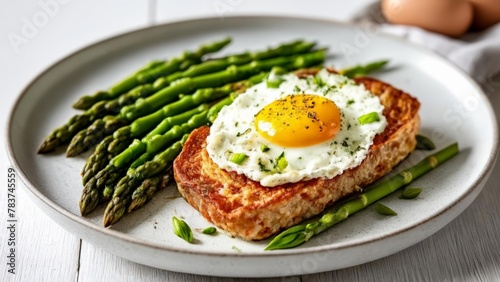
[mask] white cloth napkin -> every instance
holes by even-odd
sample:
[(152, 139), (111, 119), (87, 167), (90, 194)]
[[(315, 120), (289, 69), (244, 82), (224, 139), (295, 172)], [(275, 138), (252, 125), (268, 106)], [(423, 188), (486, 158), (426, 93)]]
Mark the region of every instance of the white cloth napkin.
[(381, 29), (385, 32), (406, 38), (408, 40), (425, 46), (444, 56), (468, 73), (479, 82), (487, 80), (500, 73), (500, 23), (480, 32), (470, 32), (459, 38), (452, 38), (439, 34), (427, 31), (416, 27), (382, 24)]
[(470, 32), (459, 38), (452, 38), (440, 34), (427, 31), (417, 27), (410, 26), (394, 25), (387, 23), (380, 8), (380, 4), (377, 2), (366, 7), (357, 15), (353, 18), (353, 22), (358, 23), (365, 23), (376, 24), (384, 32), (403, 37), (410, 41), (427, 47), (447, 58), (465, 71), (472, 77), (484, 88), (491, 88), (493, 83), (496, 87), (500, 87), (500, 23), (478, 32)]

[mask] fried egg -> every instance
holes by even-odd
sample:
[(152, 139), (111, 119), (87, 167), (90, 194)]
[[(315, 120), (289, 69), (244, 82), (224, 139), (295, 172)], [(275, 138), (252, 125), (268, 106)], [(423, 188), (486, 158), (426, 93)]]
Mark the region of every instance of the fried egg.
[(352, 80), (344, 76), (330, 73), (326, 70), (321, 70), (316, 75), (300, 78), (293, 74), (288, 74), (281, 77), (279, 86), (273, 85), (265, 81), (250, 88), (236, 98), (232, 104), (223, 108), (214, 122), (207, 140), (207, 150), (211, 159), (220, 167), (226, 170), (236, 172), (269, 187), (316, 178), (332, 178), (346, 170), (358, 166), (366, 156), (375, 136), (386, 128), (387, 122), (383, 114), (383, 107), (378, 98), (365, 89), (363, 85), (358, 85)]

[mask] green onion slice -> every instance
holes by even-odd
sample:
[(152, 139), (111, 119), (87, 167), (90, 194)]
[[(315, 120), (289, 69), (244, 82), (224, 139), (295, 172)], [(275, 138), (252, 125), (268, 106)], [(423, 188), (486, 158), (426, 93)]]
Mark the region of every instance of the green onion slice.
[(191, 243), (193, 240), (193, 234), (191, 229), (188, 224), (184, 221), (174, 216), (172, 219), (172, 222), (174, 230), (175, 235), (176, 235), (181, 238), (187, 242)]
[(230, 157), (230, 161), (237, 164), (241, 164), (249, 157), (246, 154), (242, 153), (235, 153)]
[(260, 147), (261, 152), (268, 152), (270, 149), (267, 145), (263, 144), (261, 144)]
[(409, 187), (404, 189), (402, 194), (401, 197), (403, 199), (413, 199), (417, 197), (422, 192), (422, 188), (409, 188)]
[(392, 216), (397, 215), (397, 213), (388, 207), (382, 204), (377, 202), (375, 205), (375, 209), (379, 214), (384, 215)]
[(279, 172), (283, 172), (281, 171), (285, 170), (288, 165), (288, 163), (285, 157), (284, 152), (282, 152), (278, 157), (276, 160), (276, 164), (275, 169)]
[(417, 134), (416, 136), (417, 146), (416, 144), (416, 149), (423, 150), (434, 150), (436, 147), (434, 143), (427, 137), (422, 135)]
[(280, 78), (278, 78), (271, 80), (267, 80), (266, 83), (268, 88), (279, 88), (279, 87), (284, 81), (284, 80)]
[(205, 228), (202, 232), (203, 234), (212, 235), (218, 230), (214, 227), (209, 227)]
[(361, 125), (367, 124), (375, 122), (380, 121), (380, 118), (377, 112), (373, 112), (366, 114), (359, 117), (358, 120)]

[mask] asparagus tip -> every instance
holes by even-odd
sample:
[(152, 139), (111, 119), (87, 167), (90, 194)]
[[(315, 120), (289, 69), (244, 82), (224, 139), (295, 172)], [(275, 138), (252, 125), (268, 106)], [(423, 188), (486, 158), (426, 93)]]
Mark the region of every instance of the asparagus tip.
[(88, 214), (93, 211), (96, 207), (99, 201), (99, 196), (97, 192), (93, 189), (91, 188), (94, 188), (96, 184), (95, 182), (96, 182), (95, 178), (91, 178), (89, 182), (86, 184), (81, 196), (79, 203), (80, 211), (81, 215), (84, 216)]
[(103, 223), (104, 227), (108, 227), (112, 225), (113, 223), (113, 216), (108, 214), (107, 214), (105, 215), (104, 216)]
[(69, 146), (71, 147), (68, 147), (66, 153), (66, 157), (74, 157), (78, 156), (78, 153), (73, 146)]
[[(107, 207), (103, 217), (103, 223), (104, 227), (108, 227), (115, 223), (117, 220), (118, 222), (118, 218), (115, 219), (115, 213), (111, 212), (112, 209), (109, 209), (109, 204), (108, 207)], [(111, 205), (111, 202), (110, 203)]]
[(82, 110), (87, 110), (89, 107), (89, 102), (90, 102), (88, 98), (89, 98), (88, 96), (84, 96), (82, 97), (71, 106), (75, 109)]
[(125, 208), (123, 204), (115, 204), (116, 201), (111, 200), (106, 209), (103, 217), (103, 221), (104, 227), (108, 227), (114, 224), (120, 220), (123, 215), (125, 211)]
[(93, 200), (87, 197), (86, 198), (81, 200), (80, 203), (80, 212), (82, 216), (84, 216), (88, 214), (94, 210), (96, 206), (96, 205)]
[(45, 143), (41, 144), (37, 151), (37, 154), (45, 154), (51, 151), (48, 147), (47, 144), (48, 143), (43, 142)]
[(137, 201), (133, 200), (129, 206), (127, 210), (128, 214), (129, 213), (135, 210), (140, 207), (140, 205)]
[(37, 153), (40, 154), (45, 154), (51, 152), (55, 150), (59, 144), (58, 140), (50, 137), (46, 138), (48, 139), (45, 139), (38, 149)]

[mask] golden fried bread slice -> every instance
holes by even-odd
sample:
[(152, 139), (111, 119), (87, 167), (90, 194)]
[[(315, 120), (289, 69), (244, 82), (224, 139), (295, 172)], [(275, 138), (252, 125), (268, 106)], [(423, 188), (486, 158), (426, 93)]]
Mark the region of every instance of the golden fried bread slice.
[(325, 208), (341, 198), (357, 191), (386, 174), (409, 154), (416, 146), (415, 136), (419, 130), (420, 120), (418, 113), (420, 103), (413, 97), (383, 82), (370, 78), (357, 78), (356, 82), (363, 85), (375, 95), (379, 96), (385, 108), (383, 113), (387, 119), (388, 124), (384, 131), (376, 136), (365, 160), (359, 165), (331, 179), (320, 178), (272, 187), (265, 187), (243, 175), (221, 169), (211, 160), (206, 149), (206, 139), (210, 131), (210, 127), (201, 127), (192, 132), (174, 163), (174, 175), (179, 191), (188, 203), (201, 213), (206, 219), (231, 234), (249, 240), (257, 240), (264, 239), (285, 228), (296, 224), (307, 218), (321, 213)]

